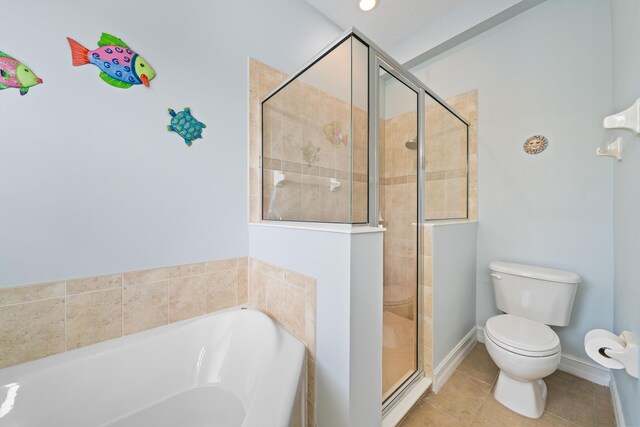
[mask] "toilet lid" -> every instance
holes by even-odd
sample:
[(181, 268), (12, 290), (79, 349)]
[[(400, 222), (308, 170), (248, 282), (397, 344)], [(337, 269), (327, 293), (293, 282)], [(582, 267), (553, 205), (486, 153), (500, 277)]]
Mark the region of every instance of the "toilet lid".
[(487, 321), (485, 331), (496, 344), (512, 352), (524, 355), (538, 357), (551, 355), (560, 351), (560, 342), (556, 333), (548, 326), (542, 323), (509, 314), (505, 314), (492, 317)]

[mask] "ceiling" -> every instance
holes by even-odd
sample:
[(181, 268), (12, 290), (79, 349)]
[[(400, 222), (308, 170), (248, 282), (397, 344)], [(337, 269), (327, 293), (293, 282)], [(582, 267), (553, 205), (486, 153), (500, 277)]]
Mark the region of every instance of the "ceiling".
[(376, 8), (368, 12), (361, 11), (358, 6), (358, 0), (305, 0), (330, 20), (345, 30), (353, 26), (361, 31), (375, 43), (386, 49), (405, 39), (420, 29), (466, 2), (468, 0), (380, 0)]

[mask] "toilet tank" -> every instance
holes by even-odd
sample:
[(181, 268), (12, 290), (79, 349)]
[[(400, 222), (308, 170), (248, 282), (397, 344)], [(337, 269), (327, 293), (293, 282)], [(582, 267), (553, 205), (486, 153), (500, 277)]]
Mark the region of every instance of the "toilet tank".
[(548, 325), (561, 326), (568, 326), (577, 286), (581, 281), (580, 276), (576, 273), (528, 265), (494, 261), (490, 265), (491, 274), (497, 308), (504, 312), (540, 322)]

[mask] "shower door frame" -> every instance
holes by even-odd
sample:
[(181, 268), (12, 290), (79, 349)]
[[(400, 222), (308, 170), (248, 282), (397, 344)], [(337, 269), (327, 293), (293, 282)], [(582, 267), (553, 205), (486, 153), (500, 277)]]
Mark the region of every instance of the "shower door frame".
[(420, 185), (424, 177), (424, 130), (425, 122), (424, 107), (424, 90), (405, 75), (404, 69), (400, 68), (373, 46), (369, 44), (369, 147), (370, 171), (374, 172), (369, 191), (369, 217), (371, 226), (379, 226), (380, 205), (379, 200), (380, 189), (379, 164), (380, 145), (379, 141), (380, 105), (380, 70), (384, 71), (416, 93), (417, 111), (417, 139), (418, 143), (417, 158), (417, 194), (412, 196), (417, 197), (416, 228), (416, 262), (417, 266), (415, 288), (416, 305), (415, 312), (416, 332), (415, 342), (416, 370), (382, 402), (382, 413), (383, 417), (406, 395), (417, 382), (424, 378), (422, 342), (423, 326), (419, 318), (423, 302), (423, 293), (419, 292), (423, 279), (423, 264), (422, 260), (423, 248), (424, 206), (424, 185)]
[(470, 123), (423, 83), (353, 26), (346, 34), (352, 34), (359, 39), (369, 47), (369, 88), (368, 93), (369, 109), (368, 113), (369, 121), (369, 225), (373, 227), (379, 227), (380, 206), (379, 201), (380, 182), (379, 171), (379, 133), (380, 107), (379, 72), (381, 68), (407, 86), (418, 94), (418, 128), (417, 141), (418, 145), (417, 190), (418, 205), (416, 222), (417, 226), (417, 250), (416, 317), (417, 321), (416, 330), (416, 371), (408, 378), (386, 399), (382, 403), (382, 417), (389, 413), (412, 389), (419, 382), (425, 377), (423, 347), (423, 323), (420, 319), (420, 315), (423, 304), (423, 293), (421, 289), (424, 282), (423, 245), (423, 233), (426, 222), (425, 209), (425, 176), (426, 172), (425, 155), (425, 125), (426, 100), (428, 96), (438, 103), (469, 127)]

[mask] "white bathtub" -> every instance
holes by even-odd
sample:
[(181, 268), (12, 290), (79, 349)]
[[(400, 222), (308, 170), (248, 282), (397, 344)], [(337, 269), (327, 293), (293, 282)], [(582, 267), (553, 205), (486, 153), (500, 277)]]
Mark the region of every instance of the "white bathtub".
[(258, 311), (242, 309), (233, 309), (196, 318), (0, 370), (0, 427), (85, 427), (98, 426), (121, 427), (286, 427), (291, 424), (297, 390), (302, 377), (305, 349), (302, 342)]

